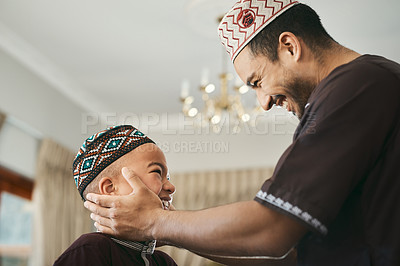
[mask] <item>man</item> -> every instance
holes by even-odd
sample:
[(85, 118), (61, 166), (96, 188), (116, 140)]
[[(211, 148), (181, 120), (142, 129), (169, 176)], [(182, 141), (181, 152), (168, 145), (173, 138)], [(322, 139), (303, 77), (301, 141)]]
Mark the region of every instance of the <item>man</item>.
[[(281, 256), (296, 246), (298, 265), (400, 265), (400, 214), (397, 210), (400, 205), (400, 170), (398, 166), (400, 159), (400, 65), (379, 56), (361, 55), (342, 46), (332, 39), (322, 26), (318, 16), (310, 7), (290, 0), (279, 1), (265, 0), (242, 0), (237, 3), (221, 22), (219, 29), (220, 37), (228, 52), (241, 79), (254, 89), (263, 108), (267, 110), (274, 104), (286, 103), (288, 111), (294, 112), (300, 119), (293, 142), (281, 157), (271, 179), (266, 181), (256, 196), (254, 201), (244, 202), (193, 212), (178, 211), (168, 212), (162, 210), (158, 199), (154, 196), (148, 201), (150, 192), (142, 185), (133, 172), (125, 177), (135, 189), (133, 195), (111, 199), (107, 197), (91, 194), (88, 198), (101, 206), (87, 202), (86, 207), (94, 213), (93, 218), (101, 231), (134, 239), (159, 239), (190, 249), (209, 254), (235, 256)], [(141, 218), (133, 219), (133, 213), (140, 210)], [(117, 201), (119, 206), (115, 207), (111, 201)]]
[[(162, 200), (164, 208), (168, 210), (175, 188), (169, 180), (169, 175), (165, 157), (163, 153), (154, 143), (151, 139), (132, 126), (128, 125), (122, 125), (109, 128), (99, 132), (88, 138), (79, 150), (73, 164), (74, 180), (80, 195), (84, 201), (87, 193), (96, 193), (106, 195), (126, 195), (132, 192), (132, 188), (121, 175), (122, 167), (126, 166), (135, 171), (145, 185)], [(175, 266), (176, 264), (173, 259), (163, 252), (154, 249), (157, 241), (153, 240), (141, 242), (123, 240), (100, 233), (89, 233), (81, 236), (55, 261), (54, 266), (79, 266), (94, 265), (98, 266), (135, 265), (168, 265)]]

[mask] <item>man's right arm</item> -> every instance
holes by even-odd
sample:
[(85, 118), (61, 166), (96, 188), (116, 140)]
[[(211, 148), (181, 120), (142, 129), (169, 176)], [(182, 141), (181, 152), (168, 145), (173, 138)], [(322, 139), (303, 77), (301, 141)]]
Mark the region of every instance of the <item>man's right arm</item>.
[(260, 256), (264, 255), (278, 257), (282, 256), (296, 244), (307, 231), (305, 227), (293, 218), (266, 207), (255, 201), (241, 202), (198, 211), (169, 211), (163, 210), (160, 199), (144, 185), (138, 177), (127, 168), (123, 168), (123, 174), (134, 190), (132, 194), (123, 196), (112, 196), (91, 194), (87, 196), (94, 202), (85, 202), (85, 206), (92, 212), (91, 216), (99, 230), (104, 233), (132, 240), (146, 240), (155, 239), (172, 243), (177, 246), (202, 253), (214, 255), (245, 256)]
[(159, 212), (158, 217), (155, 221), (152, 231), (152, 237), (160, 240), (169, 242), (181, 247), (201, 253), (216, 255), (243, 256), (265, 256), (280, 257), (284, 255), (294, 246), (307, 231), (305, 227), (292, 218), (268, 208), (255, 201), (246, 201), (198, 211), (177, 211), (171, 212), (165, 211)]

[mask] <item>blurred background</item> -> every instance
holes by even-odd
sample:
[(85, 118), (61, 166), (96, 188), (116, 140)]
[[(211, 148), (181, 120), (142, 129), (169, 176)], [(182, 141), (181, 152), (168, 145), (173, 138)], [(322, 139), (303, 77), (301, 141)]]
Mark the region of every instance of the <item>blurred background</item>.
[[(117, 124), (133, 124), (157, 142), (166, 155), (173, 182), (178, 186), (174, 203), (178, 209), (198, 209), (240, 200), (251, 200), (265, 179), (269, 178), (280, 155), (289, 145), (298, 122), (296, 117), (279, 108), (266, 112), (255, 111), (256, 101), (254, 92), (245, 90), (235, 74), (217, 35), (218, 20), (234, 4), (235, 0), (185, 0), (165, 1), (91, 0), (49, 1), (0, 0), (0, 265), (50, 265), (81, 233), (92, 231), (92, 225), (73, 184), (71, 164), (78, 149), (87, 137), (106, 127)], [(309, 0), (304, 2), (316, 10), (328, 32), (340, 43), (363, 54), (379, 54), (400, 63), (399, 0), (372, 1), (350, 0), (323, 1)], [(212, 264), (183, 250), (164, 248), (181, 265), (207, 265)], [(218, 98), (224, 86), (235, 108), (218, 113)], [(244, 112), (238, 104), (238, 95), (245, 108)]]

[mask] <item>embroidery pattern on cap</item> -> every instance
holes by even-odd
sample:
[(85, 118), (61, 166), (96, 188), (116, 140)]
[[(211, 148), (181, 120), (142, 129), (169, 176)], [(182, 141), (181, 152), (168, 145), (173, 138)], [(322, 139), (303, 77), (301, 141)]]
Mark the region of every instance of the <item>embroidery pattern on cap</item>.
[(255, 22), (255, 15), (253, 11), (249, 9), (245, 9), (247, 10), (243, 10), (239, 13), (237, 21), (238, 25), (242, 28), (247, 28), (254, 24)]
[(154, 143), (154, 142), (134, 127), (128, 125), (126, 126), (115, 126), (99, 132), (93, 135), (86, 140), (80, 149), (73, 163), (73, 172), (75, 184), (83, 199), (82, 194), (87, 185), (105, 168), (120, 157), (141, 145), (147, 143)]
[(277, 17), (291, 7), (298, 3), (297, 1), (287, 0), (278, 1), (276, 0), (241, 0), (235, 4), (233, 8), (224, 16), (218, 28), (218, 33), (222, 43), (230, 55), (232, 62), (242, 49), (266, 26)]

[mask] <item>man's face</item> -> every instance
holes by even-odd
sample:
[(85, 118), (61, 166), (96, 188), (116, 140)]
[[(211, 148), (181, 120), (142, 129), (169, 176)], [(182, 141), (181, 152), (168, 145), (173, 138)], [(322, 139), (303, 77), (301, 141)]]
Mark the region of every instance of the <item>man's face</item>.
[[(124, 161), (120, 163), (122, 167), (126, 166), (135, 172), (145, 185), (153, 192), (158, 195), (165, 205), (163, 206), (170, 205), (166, 203), (172, 201), (172, 195), (175, 191), (175, 187), (169, 180), (169, 174), (164, 154), (155, 144), (147, 143), (138, 147), (121, 158)], [(131, 193), (132, 189), (125, 179), (121, 177), (119, 189), (119, 194), (123, 195)]]
[(292, 62), (283, 62), (279, 60), (272, 62), (265, 56), (260, 55), (254, 56), (251, 52), (249, 47), (245, 47), (239, 54), (234, 61), (234, 66), (236, 71), (242, 80), (256, 91), (257, 97), (260, 104), (264, 110), (269, 110), (274, 104), (281, 105), (285, 105), (287, 110), (294, 113), (300, 118), (304, 113), (304, 109), (308, 99), (316, 84), (310, 80), (300, 77), (297, 71), (286, 66), (293, 66)]

